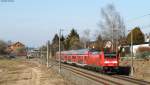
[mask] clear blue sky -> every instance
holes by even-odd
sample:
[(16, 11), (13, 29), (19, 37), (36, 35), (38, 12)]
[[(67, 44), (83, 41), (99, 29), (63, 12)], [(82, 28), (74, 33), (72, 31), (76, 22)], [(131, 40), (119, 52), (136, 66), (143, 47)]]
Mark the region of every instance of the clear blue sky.
[[(0, 39), (2, 39), (6, 41), (10, 40), (15, 41), (20, 41), (24, 43), (29, 46), (39, 46), (43, 44), (48, 40), (52, 40), (53, 37), (55, 33), (57, 33), (59, 28), (66, 30), (62, 33), (66, 34), (69, 32), (71, 28), (75, 28), (81, 34), (83, 30), (88, 28), (89, 29), (94, 30), (99, 29), (98, 24), (101, 18), (100, 17), (100, 9), (108, 4), (113, 3), (118, 11), (124, 19), (127, 29), (128, 30), (135, 26), (139, 26), (141, 27), (143, 32), (146, 33), (150, 32), (150, 16), (147, 16), (142, 18), (134, 19), (135, 18), (148, 14), (150, 14), (150, 1), (148, 0), (13, 0), (16, 2), (0, 2)], [(90, 35), (93, 36), (95, 33), (95, 31), (91, 31), (94, 33)]]

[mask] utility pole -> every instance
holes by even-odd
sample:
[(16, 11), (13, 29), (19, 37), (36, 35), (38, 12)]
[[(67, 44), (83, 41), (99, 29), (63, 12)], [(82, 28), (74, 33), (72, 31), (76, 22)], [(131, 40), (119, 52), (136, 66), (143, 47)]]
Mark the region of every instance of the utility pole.
[[(114, 46), (112, 45), (116, 52), (118, 51), (119, 38), (119, 29), (114, 29), (113, 34), (114, 34), (117, 36), (114, 37), (114, 35), (112, 36), (115, 38), (113, 39), (112, 39), (114, 43), (116, 45)], [(114, 41), (115, 41), (116, 42), (114, 42)]]
[[(131, 58), (132, 56), (131, 65), (131, 74), (129, 75), (133, 76), (134, 72), (133, 61), (133, 33), (131, 29)], [(147, 15), (140, 16), (133, 19), (127, 21), (129, 22), (142, 18), (148, 16), (150, 16), (150, 14), (145, 14)], [(150, 41), (149, 40), (149, 42), (150, 42)]]
[(132, 77), (134, 73), (133, 60), (133, 33), (131, 29), (131, 58), (132, 56), (131, 65), (131, 75)]
[(61, 34), (61, 28), (59, 31), (59, 73), (61, 73), (61, 40), (60, 42)]
[(112, 52), (114, 49), (114, 28), (112, 28)]
[(49, 40), (47, 43), (47, 60), (46, 58), (47, 62), (47, 67), (49, 67)]
[(52, 51), (51, 47), (51, 43), (49, 41), (49, 58), (52, 59), (52, 52), (50, 51)]
[(149, 42), (148, 40), (149, 43), (149, 47), (150, 45), (150, 32), (148, 38)]
[(132, 30), (127, 30), (130, 31), (131, 35), (131, 44), (130, 42), (131, 46), (130, 48), (131, 52), (131, 71), (130, 76), (133, 76), (134, 72), (133, 61), (133, 34)]
[(41, 64), (43, 64), (44, 60), (43, 61), (42, 49), (41, 47), (40, 52), (40, 54)]

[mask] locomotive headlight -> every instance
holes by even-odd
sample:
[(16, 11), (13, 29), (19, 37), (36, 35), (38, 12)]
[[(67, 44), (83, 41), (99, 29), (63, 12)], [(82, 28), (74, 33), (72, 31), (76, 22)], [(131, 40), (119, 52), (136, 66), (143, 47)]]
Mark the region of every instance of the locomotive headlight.
[(105, 64), (106, 62), (106, 64), (111, 62), (109, 61), (104, 61)]
[(112, 63), (117, 63), (117, 61), (104, 61), (105, 64)]
[(112, 63), (117, 63), (117, 61), (112, 61)]

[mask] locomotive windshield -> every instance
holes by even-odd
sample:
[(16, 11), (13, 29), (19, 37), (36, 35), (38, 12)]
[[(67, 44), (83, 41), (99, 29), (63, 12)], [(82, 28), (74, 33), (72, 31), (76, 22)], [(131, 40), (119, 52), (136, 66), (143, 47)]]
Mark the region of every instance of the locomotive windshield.
[(94, 54), (92, 55), (99, 54), (101, 53), (99, 51), (95, 51), (91, 53)]
[(104, 53), (105, 58), (116, 58), (116, 55), (118, 54), (114, 53)]
[(100, 50), (94, 49), (90, 49), (90, 52), (95, 55), (95, 54), (99, 54), (100, 52)]

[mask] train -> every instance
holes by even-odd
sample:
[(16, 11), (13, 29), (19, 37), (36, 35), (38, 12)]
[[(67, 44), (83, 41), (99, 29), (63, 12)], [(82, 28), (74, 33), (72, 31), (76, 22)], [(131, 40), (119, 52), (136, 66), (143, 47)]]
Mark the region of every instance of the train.
[(105, 50), (103, 51), (98, 50), (94, 49), (80, 49), (78, 50), (70, 50), (66, 51), (56, 52), (56, 60), (59, 61), (59, 60), (64, 63), (71, 64), (79, 66), (86, 68), (91, 68), (103, 73), (114, 73), (118, 71), (119, 61), (119, 56), (116, 52), (106, 51)]

